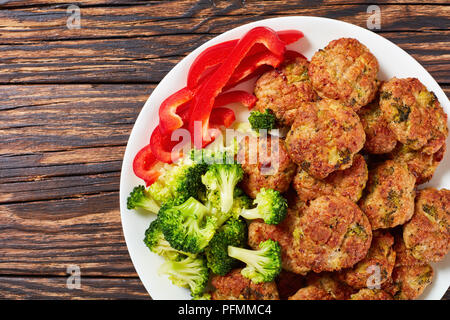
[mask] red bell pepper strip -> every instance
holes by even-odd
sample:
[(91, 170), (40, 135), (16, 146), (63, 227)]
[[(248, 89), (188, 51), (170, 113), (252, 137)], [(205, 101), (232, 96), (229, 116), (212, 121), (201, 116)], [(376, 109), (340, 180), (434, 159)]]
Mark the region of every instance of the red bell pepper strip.
[(166, 98), (161, 105), (159, 109), (160, 129), (165, 133), (169, 133), (179, 128), (183, 125), (182, 119), (178, 116), (176, 112), (179, 107), (192, 99), (194, 94), (189, 88), (185, 87)]
[(172, 137), (171, 133), (169, 134), (163, 134), (161, 131), (160, 126), (157, 126), (152, 133), (150, 140), (150, 144), (151, 150), (155, 157), (160, 161), (167, 163), (171, 163), (182, 157), (182, 153), (180, 149), (178, 153), (175, 153), (173, 149), (180, 141), (172, 141)]
[[(266, 27), (255, 27), (245, 34), (232, 51), (210, 78), (202, 84), (197, 95), (193, 98), (192, 112), (189, 127), (190, 132), (194, 136), (197, 134), (194, 130), (196, 122), (201, 121), (201, 137), (202, 141), (211, 141), (208, 134), (209, 118), (216, 98), (229, 81), (233, 73), (244, 58), (255, 44), (260, 43), (264, 45), (271, 52), (276, 56), (282, 57), (285, 50), (285, 43), (280, 40), (274, 31)], [(196, 147), (202, 148), (197, 142)], [(197, 140), (194, 138), (194, 143)]]
[(283, 59), (274, 55), (266, 50), (258, 53), (254, 55), (246, 57), (241, 63), (235, 71), (227, 84), (226, 88), (230, 88), (236, 85), (244, 80), (249, 78), (259, 67), (263, 65), (267, 65), (275, 68), (279, 66), (283, 60)]
[(257, 98), (252, 94), (245, 91), (239, 90), (235, 90), (237, 91), (231, 91), (223, 93), (217, 96), (217, 97), (214, 102), (213, 111), (217, 108), (230, 104), (235, 103), (240, 103), (246, 107), (250, 109), (256, 104)]
[(160, 175), (159, 170), (155, 169), (155, 165), (158, 163), (158, 159), (154, 155), (151, 150), (150, 145), (147, 145), (139, 151), (136, 155), (133, 161), (133, 170), (136, 176), (144, 180), (147, 186), (151, 185), (151, 184), (157, 180)]
[(212, 46), (206, 49), (198, 55), (192, 64), (188, 73), (187, 86), (190, 88), (195, 88), (206, 71), (216, 66), (222, 62), (231, 51), (235, 47), (239, 40), (236, 39), (220, 43)]
[(219, 107), (212, 110), (210, 118), (210, 126), (216, 128), (214, 127), (218, 127), (223, 126), (227, 128), (231, 126), (231, 124), (236, 120), (234, 111), (228, 108), (220, 107)]
[(304, 37), (304, 33), (298, 30), (284, 30), (282, 31), (278, 31), (277, 34), (282, 41), (287, 45), (295, 42), (299, 40)]
[[(194, 88), (200, 83), (206, 72), (211, 72), (222, 62), (223, 62), (240, 40), (236, 39), (214, 45), (206, 49), (201, 53), (197, 57), (192, 64), (188, 74), (187, 85), (190, 89)], [(285, 30), (283, 31), (278, 31), (277, 34), (281, 40), (287, 45), (297, 41), (304, 36), (302, 32), (297, 30)], [(253, 47), (249, 53), (250, 56), (264, 50), (264, 46), (258, 44)]]

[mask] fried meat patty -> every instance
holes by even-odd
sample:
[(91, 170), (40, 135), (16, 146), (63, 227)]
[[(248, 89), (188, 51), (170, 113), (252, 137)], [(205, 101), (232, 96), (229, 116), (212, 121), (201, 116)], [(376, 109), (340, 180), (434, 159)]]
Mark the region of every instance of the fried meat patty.
[(293, 161), (315, 178), (322, 179), (326, 178), (329, 174), (337, 170), (344, 170), (348, 168), (352, 165), (353, 157), (364, 146), (365, 138), (364, 130), (357, 114), (350, 108), (343, 105), (336, 100), (324, 99), (317, 102), (304, 104), (299, 108), (294, 122), (286, 138), (286, 145), (290, 156)]
[(314, 88), (321, 97), (335, 99), (352, 108), (356, 111), (370, 102), (374, 99), (379, 85), (377, 78), (379, 67), (378, 62), (374, 55), (362, 44), (358, 40), (350, 38), (341, 38), (332, 41), (322, 50), (317, 51), (312, 58), (310, 64), (308, 73)]
[(316, 100), (317, 96), (312, 87), (308, 74), (308, 70), (309, 62), (304, 57), (297, 57), (295, 60), (284, 63), (281, 68), (269, 71), (263, 74), (257, 81), (255, 85), (254, 93), (258, 100), (255, 106), (255, 110), (263, 112), (267, 109), (271, 110), (281, 125), (285, 126), (289, 126), (293, 123), (297, 109), (304, 102), (308, 102)]

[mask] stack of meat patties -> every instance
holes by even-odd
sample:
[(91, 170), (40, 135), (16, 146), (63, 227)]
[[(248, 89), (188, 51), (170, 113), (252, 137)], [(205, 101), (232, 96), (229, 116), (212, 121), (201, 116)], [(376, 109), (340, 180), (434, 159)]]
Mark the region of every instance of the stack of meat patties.
[[(301, 56), (286, 62), (278, 69), (266, 72), (257, 81), (254, 91), (258, 100), (256, 109), (262, 112), (268, 110), (274, 114), (279, 125), (289, 129), (285, 138), (278, 138), (275, 151), (269, 140), (254, 136), (241, 141), (239, 152), (246, 152), (249, 145), (257, 146), (259, 163), (242, 163), (245, 174), (241, 187), (253, 198), (261, 188), (271, 188), (284, 193), (289, 199), (288, 215), (280, 225), (270, 225), (258, 220), (250, 223), (248, 245), (256, 250), (260, 242), (269, 239), (278, 241), (281, 246), (283, 270), (275, 282), (255, 284), (241, 275), (239, 268), (224, 276), (213, 276), (213, 299), (327, 299), (416, 299), (432, 281), (433, 270), (429, 263), (441, 261), (448, 252), (450, 245), (450, 190), (419, 187), (429, 181), (444, 156), (448, 132), (447, 117), (434, 93), (429, 91), (417, 78), (394, 78), (382, 83), (377, 78), (379, 67), (376, 57), (358, 39), (342, 38), (330, 42), (325, 48), (316, 52), (310, 62)], [(275, 169), (269, 173), (261, 171), (267, 163), (272, 164), (276, 161)], [(276, 154), (277, 159), (271, 159), (271, 154)]]

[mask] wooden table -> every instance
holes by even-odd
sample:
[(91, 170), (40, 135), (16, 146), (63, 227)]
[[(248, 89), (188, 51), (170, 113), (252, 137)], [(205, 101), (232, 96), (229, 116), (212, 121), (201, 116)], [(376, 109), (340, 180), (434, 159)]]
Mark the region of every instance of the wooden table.
[[(60, 299), (149, 299), (131, 263), (123, 237), (119, 209), (119, 181), (122, 158), (130, 131), (146, 99), (165, 74), (184, 56), (214, 36), (237, 26), (264, 18), (292, 15), (307, 15), (333, 18), (366, 27), (368, 5), (375, 1), (322, 0), (224, 1), (201, 0), (161, 1), (91, 0), (74, 2), (81, 8), (81, 28), (67, 28), (67, 22), (72, 13), (66, 10), (71, 3), (65, 0), (0, 0), (0, 256), (0, 298), (15, 299), (55, 298)], [(432, 74), (449, 96), (450, 92), (450, 7), (442, 0), (432, 0), (423, 5), (414, 0), (380, 1), (381, 28), (378, 32), (410, 53)], [(81, 271), (81, 289), (67, 289), (67, 267), (78, 265)]]

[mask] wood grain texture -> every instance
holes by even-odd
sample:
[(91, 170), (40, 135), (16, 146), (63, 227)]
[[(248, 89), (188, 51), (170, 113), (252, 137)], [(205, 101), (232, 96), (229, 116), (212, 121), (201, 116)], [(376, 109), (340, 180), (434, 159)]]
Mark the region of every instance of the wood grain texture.
[[(156, 85), (176, 63), (197, 47), (218, 34), (245, 23), (271, 17), (291, 15), (313, 15), (334, 18), (365, 27), (368, 5), (374, 1), (325, 0), (321, 1), (256, 0), (238, 1), (185, 0), (173, 1), (90, 0), (73, 2), (81, 7), (81, 29), (66, 28), (68, 2), (61, 0), (0, 0), (0, 148), (0, 272), (0, 299), (134, 299), (149, 298), (136, 275), (123, 238), (119, 208), (119, 182), (122, 159), (130, 131), (141, 108)], [(382, 35), (412, 54), (436, 79), (450, 97), (450, 8), (445, 1), (390, 0), (377, 2), (382, 11)], [(82, 274), (82, 290), (67, 290), (66, 285), (66, 268), (73, 264), (80, 266)]]
[(46, 299), (100, 299), (104, 300), (109, 299), (134, 299), (132, 300), (151, 299), (141, 284), (139, 279), (133, 278), (132, 279), (126, 278), (91, 278), (81, 277), (80, 289), (68, 289), (66, 283), (68, 277), (49, 277), (45, 278), (33, 277), (0, 277), (0, 299)]
[[(79, 29), (66, 27), (71, 12), (67, 13), (67, 6), (14, 9), (8, 9), (0, 11), (1, 26), (0, 24), (1, 43), (31, 40), (80, 39), (95, 38), (128, 37), (200, 33), (218, 34), (245, 23), (272, 17), (290, 15), (318, 16), (336, 19), (366, 27), (366, 22), (371, 13), (367, 13), (368, 4), (341, 4), (319, 5), (317, 1), (249, 1), (244, 3), (233, 1), (221, 1), (214, 7), (210, 1), (173, 1), (167, 2), (155, 1), (147, 4), (122, 7), (89, 7), (80, 9), (81, 24)], [(387, 4), (380, 5), (382, 21), (381, 22), (382, 32), (397, 31), (419, 31), (448, 29), (450, 21), (450, 7), (443, 5), (399, 5)]]
[[(186, 55), (214, 36), (191, 34), (189, 35), (177, 35), (146, 38), (106, 39), (37, 42), (33, 41), (22, 44), (9, 44), (0, 46), (1, 61), (0, 68), (0, 83), (83, 83), (157, 83)], [(388, 39), (399, 45), (415, 58), (441, 83), (449, 83), (450, 75), (450, 31), (441, 31), (389, 33), (382, 34)]]

